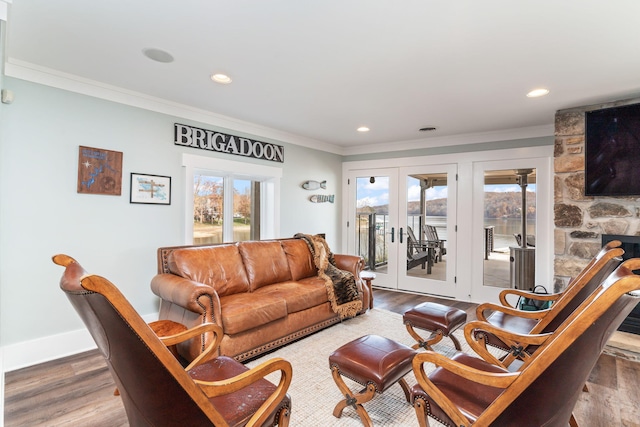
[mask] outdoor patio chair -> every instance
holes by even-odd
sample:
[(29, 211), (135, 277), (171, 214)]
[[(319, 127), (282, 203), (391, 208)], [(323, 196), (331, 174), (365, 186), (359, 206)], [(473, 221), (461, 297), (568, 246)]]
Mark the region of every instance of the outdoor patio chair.
[[(530, 336), (540, 347), (535, 357), (527, 359), (517, 371), (512, 372), (479, 358), (460, 352), (451, 358), (431, 351), (420, 353), (413, 359), (413, 369), (418, 383), (411, 390), (412, 400), (420, 426), (425, 427), (429, 425), (428, 417), (433, 417), (445, 425), (464, 426), (516, 426), (577, 427), (578, 423), (572, 413), (581, 391), (609, 338), (640, 300), (640, 277), (632, 272), (640, 267), (640, 259), (631, 259), (624, 262), (552, 333)], [(484, 322), (472, 321), (465, 326), (465, 334), (470, 335), (475, 327), (483, 327)], [(433, 363), (438, 367), (426, 376), (424, 363)]]
[(436, 253), (437, 261), (442, 261), (442, 256), (446, 254), (445, 240), (439, 238), (436, 227), (431, 225), (425, 224), (423, 227), (427, 242), (434, 244), (436, 248)]
[[(84, 322), (105, 359), (122, 399), (130, 426), (166, 426), (170, 425), (193, 426), (288, 426), (291, 404), (287, 391), (291, 381), (292, 371), (290, 363), (280, 358), (274, 358), (252, 369), (228, 357), (215, 355), (223, 333), (219, 326), (211, 323), (200, 325), (188, 331), (160, 339), (138, 314), (116, 287), (105, 278), (88, 274), (71, 256), (57, 255), (53, 257), (54, 263), (65, 267), (60, 286)], [(207, 332), (215, 334), (214, 342), (185, 369), (166, 347)], [(264, 378), (267, 374), (280, 371), (280, 380), (277, 386)]]
[[(622, 261), (623, 249), (620, 248), (621, 242), (616, 240), (608, 243), (598, 252), (576, 278), (572, 280), (564, 292), (553, 294), (538, 294), (521, 290), (510, 289), (502, 291), (500, 295), (500, 300), (503, 305), (485, 303), (478, 306), (476, 310), (477, 319), (486, 323), (486, 328), (475, 328), (473, 336), (468, 339), (470, 346), (486, 360), (507, 367), (516, 359), (524, 359), (531, 356), (538, 346), (534, 343), (524, 344), (520, 339), (523, 334), (542, 334), (555, 331), (558, 326), (567, 319), (580, 304), (591, 295), (600, 284)], [(520, 310), (510, 304), (507, 299), (510, 295), (516, 295), (523, 298), (530, 298), (547, 301), (553, 301), (551, 307), (545, 310), (531, 311)], [(489, 352), (487, 346), (493, 346), (510, 353), (500, 360)], [(496, 328), (504, 330), (499, 339), (493, 332)]]
[(407, 226), (407, 271), (418, 265), (422, 265), (422, 269), (425, 269), (425, 265), (427, 268), (427, 274), (431, 274), (431, 270), (434, 260), (434, 246), (425, 243), (421, 243), (417, 240), (411, 227)]

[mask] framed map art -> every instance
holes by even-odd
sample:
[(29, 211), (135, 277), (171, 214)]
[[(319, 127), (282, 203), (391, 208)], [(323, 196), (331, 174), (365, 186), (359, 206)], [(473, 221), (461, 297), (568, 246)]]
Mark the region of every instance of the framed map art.
[(78, 170), (77, 193), (112, 195), (121, 195), (122, 179), (122, 165), (123, 153), (119, 152), (95, 148), (80, 146), (79, 151)]
[(131, 184), (130, 203), (152, 204), (171, 205), (171, 177), (136, 173), (131, 173)]

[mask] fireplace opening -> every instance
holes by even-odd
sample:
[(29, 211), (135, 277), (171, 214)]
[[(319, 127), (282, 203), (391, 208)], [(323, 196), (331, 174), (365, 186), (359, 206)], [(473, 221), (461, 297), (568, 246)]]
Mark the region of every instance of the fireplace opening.
[[(640, 236), (603, 234), (602, 237), (602, 246), (613, 240), (618, 240), (622, 242), (622, 249), (624, 250), (623, 259), (636, 258), (640, 258)], [(617, 330), (640, 335), (640, 304), (638, 304), (632, 311)]]

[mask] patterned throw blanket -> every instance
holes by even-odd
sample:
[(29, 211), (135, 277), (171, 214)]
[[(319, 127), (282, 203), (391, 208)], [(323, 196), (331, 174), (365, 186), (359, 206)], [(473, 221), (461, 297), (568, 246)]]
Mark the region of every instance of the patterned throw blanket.
[(341, 320), (347, 318), (354, 317), (362, 308), (362, 302), (359, 296), (358, 289), (353, 274), (347, 271), (341, 270), (336, 266), (334, 257), (330, 250), (324, 238), (316, 235), (310, 235), (299, 233), (293, 237), (305, 240), (313, 256), (315, 265), (318, 269), (319, 277), (324, 280), (329, 300), (333, 311), (338, 314)]

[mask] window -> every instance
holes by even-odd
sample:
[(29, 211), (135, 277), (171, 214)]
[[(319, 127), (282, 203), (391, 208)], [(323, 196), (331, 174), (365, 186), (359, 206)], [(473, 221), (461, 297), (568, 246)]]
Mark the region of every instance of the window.
[(190, 244), (203, 244), (275, 238), (279, 235), (279, 189), (282, 170), (278, 168), (183, 154), (183, 164), (185, 171), (186, 193), (185, 210), (185, 243)]

